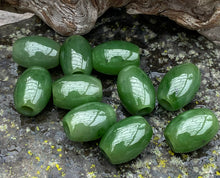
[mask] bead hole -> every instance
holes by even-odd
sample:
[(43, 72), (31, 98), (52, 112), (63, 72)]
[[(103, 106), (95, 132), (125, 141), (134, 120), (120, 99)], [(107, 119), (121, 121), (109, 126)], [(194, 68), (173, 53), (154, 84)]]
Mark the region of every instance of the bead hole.
[(34, 111), (31, 107), (27, 106), (22, 106), (22, 110), (27, 113), (32, 113)]
[(148, 107), (141, 109), (135, 114), (140, 115), (145, 115), (151, 112), (152, 110), (152, 108)]
[(164, 99), (163, 99), (161, 100), (160, 101), (160, 105), (163, 106), (166, 110), (168, 108), (173, 109), (172, 105), (169, 103), (170, 102)]

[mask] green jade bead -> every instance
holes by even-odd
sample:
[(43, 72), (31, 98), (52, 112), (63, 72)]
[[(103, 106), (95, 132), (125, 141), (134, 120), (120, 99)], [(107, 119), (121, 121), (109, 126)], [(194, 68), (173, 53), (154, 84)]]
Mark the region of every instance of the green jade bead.
[(73, 141), (80, 142), (84, 142), (91, 141), (101, 138), (108, 129), (110, 127), (116, 122), (116, 114), (113, 108), (109, 105), (104, 103), (96, 102), (91, 102), (79, 106), (73, 109), (66, 114), (63, 119), (63, 124), (64, 130), (68, 138)]
[(218, 120), (212, 111), (208, 109), (202, 108), (198, 108), (200, 109), (193, 109), (180, 114), (171, 121), (166, 128), (164, 132), (164, 135), (168, 144), (174, 152), (179, 153), (185, 153), (193, 151), (198, 149), (206, 145), (217, 133), (219, 129), (219, 124)]
[(186, 63), (174, 67), (164, 76), (160, 84), (159, 83), (158, 91), (157, 95), (159, 104), (164, 108), (169, 111), (175, 111), (183, 107), (189, 103), (193, 98), (198, 90), (200, 86), (201, 77), (200, 74), (198, 67), (191, 63)]
[(95, 70), (101, 73), (107, 74), (110, 75), (116, 75), (125, 67), (131, 65), (139, 66), (140, 64), (140, 53), (139, 55), (140, 50), (138, 46), (129, 42), (123, 41), (108, 41), (97, 46), (93, 49), (92, 54), (93, 66)]
[(53, 68), (59, 65), (59, 56), (60, 46), (58, 43), (51, 39), (45, 37), (35, 36), (31, 36), (27, 37), (24, 37), (19, 39), (14, 43), (13, 48), (12, 56), (14, 61), (20, 65), (20, 66), (28, 68), (32, 66), (39, 66), (43, 67), (47, 69)]
[(119, 164), (127, 162), (137, 157), (146, 147), (150, 141), (153, 133), (151, 126), (148, 123), (142, 116), (131, 116), (120, 121), (115, 124), (105, 133), (100, 142), (99, 146), (102, 151), (104, 154), (112, 164)]
[(101, 101), (102, 99), (102, 85), (100, 80), (92, 76), (91, 76), (84, 74), (76, 74), (72, 75), (68, 75), (61, 78), (54, 82), (52, 86), (53, 100), (55, 106), (65, 109), (72, 109), (75, 107), (85, 103), (90, 102)]
[(50, 74), (45, 68), (34, 66), (35, 67), (31, 67), (24, 71), (17, 81), (14, 92), (14, 102), (16, 110), (20, 113), (27, 116), (34, 116), (41, 112), (44, 109), (48, 102), (51, 96), (51, 92), (52, 80)]
[(155, 90), (151, 80), (150, 79), (143, 70), (142, 71), (139, 67), (133, 66), (128, 66), (120, 71), (117, 81), (117, 88), (120, 99), (122, 103), (128, 112), (134, 115), (144, 115), (148, 114), (153, 111), (153, 110), (155, 106)]
[(60, 54), (60, 64), (65, 75), (71, 74), (78, 73), (90, 74), (92, 70), (92, 50), (90, 45), (88, 41), (83, 37), (78, 35), (75, 35), (68, 38), (67, 39), (61, 47)]

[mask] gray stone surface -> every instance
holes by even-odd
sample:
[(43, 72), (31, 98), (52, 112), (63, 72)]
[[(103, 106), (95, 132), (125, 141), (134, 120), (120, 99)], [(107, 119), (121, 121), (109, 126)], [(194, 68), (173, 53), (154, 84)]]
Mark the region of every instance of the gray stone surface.
[[(35, 17), (18, 23), (0, 27), (0, 131), (0, 177), (6, 178), (11, 177), (52, 177), (50, 178), (63, 177), (69, 178), (76, 177), (102, 178), (119, 177), (139, 178), (146, 177), (150, 177), (154, 178), (159, 177), (165, 178), (170, 177), (176, 177), (180, 178), (187, 177), (212, 178), (220, 176), (220, 131), (210, 143), (204, 147), (191, 153), (185, 154), (174, 154), (167, 145), (163, 135), (163, 131), (170, 120), (182, 112), (194, 108), (206, 107), (214, 111), (220, 122), (220, 50), (212, 43), (197, 33), (192, 31), (186, 30), (165, 18), (141, 15), (135, 16), (131, 16), (125, 13), (123, 9), (116, 10), (112, 9), (97, 21), (95, 28), (90, 33), (85, 36), (93, 47), (103, 42), (114, 39), (130, 41), (141, 47), (141, 68), (150, 76), (156, 89), (165, 73), (170, 70), (173, 66), (186, 62), (191, 62), (197, 65), (201, 71), (202, 75), (202, 79), (201, 86), (194, 99), (189, 104), (179, 111), (173, 112), (166, 111), (157, 104), (155, 109), (150, 115), (144, 116), (153, 128), (154, 135), (148, 147), (135, 159), (127, 163), (115, 166), (110, 164), (103, 156), (98, 147), (99, 141), (84, 143), (77, 143), (69, 141), (66, 137), (62, 128), (61, 119), (67, 111), (54, 107), (51, 101), (41, 114), (33, 118), (24, 117), (15, 111), (13, 101), (13, 90), (17, 79), (25, 69), (14, 63), (12, 57), (12, 46), (15, 40), (24, 36), (35, 35), (45, 36), (62, 43), (66, 38), (57, 34)], [(104, 75), (97, 72), (93, 71), (92, 75), (98, 77), (103, 82), (103, 101), (112, 105), (115, 109), (119, 120), (123, 119), (129, 115), (122, 106), (118, 97), (116, 86), (117, 77)], [(53, 80), (57, 79), (63, 75), (60, 67), (50, 70)]]

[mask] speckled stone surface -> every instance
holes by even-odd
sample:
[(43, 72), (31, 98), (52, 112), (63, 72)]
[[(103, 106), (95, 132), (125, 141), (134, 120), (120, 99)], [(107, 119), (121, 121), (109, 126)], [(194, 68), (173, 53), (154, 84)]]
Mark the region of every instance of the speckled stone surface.
[[(93, 47), (103, 42), (114, 39), (130, 41), (141, 47), (141, 68), (150, 76), (156, 89), (165, 73), (170, 70), (173, 66), (186, 62), (192, 62), (198, 66), (202, 74), (202, 78), (201, 87), (192, 102), (182, 109), (175, 112), (167, 112), (157, 104), (155, 110), (149, 115), (145, 117), (153, 128), (154, 135), (148, 147), (135, 159), (127, 163), (115, 166), (110, 164), (103, 156), (98, 147), (99, 141), (84, 143), (77, 143), (69, 141), (65, 135), (61, 123), (62, 118), (67, 111), (54, 107), (51, 101), (42, 113), (35, 117), (31, 118), (25, 117), (17, 113), (14, 108), (13, 99), (13, 92), (16, 81), (24, 69), (13, 62), (11, 55), (13, 42), (20, 37), (32, 35), (41, 35), (54, 39), (62, 44), (66, 37), (61, 37), (35, 17), (28, 20), (10, 25), (0, 27), (0, 165), (0, 177), (6, 178), (11, 177), (37, 177), (41, 178), (46, 177), (53, 178), (64, 177), (68, 178), (77, 177), (101, 178), (114, 177), (142, 178), (145, 177), (180, 178), (187, 177), (200, 178), (205, 177), (209, 178), (220, 177), (220, 131), (210, 143), (201, 149), (187, 154), (174, 154), (167, 145), (163, 135), (163, 131), (170, 120), (182, 112), (194, 108), (206, 107), (214, 111), (220, 122), (220, 50), (215, 45), (196, 33), (185, 29), (179, 26), (165, 18), (141, 15), (135, 16), (131, 16), (126, 14), (123, 9), (111, 9), (102, 17), (98, 21), (95, 27), (90, 33), (85, 36)], [(92, 75), (100, 78), (103, 84), (103, 101), (112, 105), (117, 112), (118, 120), (121, 120), (129, 115), (122, 106), (118, 97), (116, 86), (116, 77), (103, 75), (97, 72), (93, 71)], [(61, 68), (60, 67), (50, 70), (53, 80), (55, 80), (62, 76)]]

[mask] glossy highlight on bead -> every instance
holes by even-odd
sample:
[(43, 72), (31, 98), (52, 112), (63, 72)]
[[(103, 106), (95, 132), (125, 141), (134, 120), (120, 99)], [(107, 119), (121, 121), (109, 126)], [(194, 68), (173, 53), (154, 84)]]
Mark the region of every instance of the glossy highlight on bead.
[(118, 76), (117, 83), (117, 88), (120, 99), (122, 103), (127, 110), (129, 112), (134, 115), (144, 115), (148, 114), (153, 111), (153, 110), (155, 106), (155, 90), (151, 80), (150, 79), (145, 72), (138, 67), (134, 66), (128, 66), (121, 70)]
[(219, 124), (218, 120), (212, 111), (208, 109), (202, 108), (198, 108), (200, 109), (193, 109), (180, 114), (171, 121), (166, 128), (164, 132), (164, 135), (168, 144), (174, 152), (179, 153), (185, 153), (193, 151), (198, 149), (206, 145), (217, 133), (219, 129)]
[(92, 50), (90, 45), (88, 41), (82, 36), (76, 35), (74, 35), (70, 37), (66, 39), (66, 40), (61, 47), (60, 52), (60, 64), (64, 74), (66, 75), (70, 74), (79, 73), (90, 74), (92, 70)]
[(164, 76), (158, 88), (157, 96), (159, 104), (164, 108), (169, 111), (175, 111), (183, 107), (189, 103), (193, 98), (198, 90), (200, 86), (201, 79), (200, 72), (198, 68), (198, 67), (191, 63), (186, 63), (174, 67)]
[(59, 43), (58, 43), (51, 39), (45, 37), (35, 36), (31, 36), (27, 37), (24, 37), (19, 39), (14, 43), (13, 48), (12, 56), (14, 61), (20, 65), (20, 66), (28, 68), (34, 66), (38, 66), (43, 67), (47, 69), (50, 69), (55, 67), (59, 65), (59, 55), (60, 47)]
[(63, 119), (63, 124), (64, 130), (68, 138), (73, 141), (81, 142), (85, 142), (95, 140), (99, 138), (104, 135), (107, 130), (116, 122), (116, 114), (113, 108), (109, 105), (104, 103), (98, 102), (91, 102), (79, 106), (73, 109), (66, 114)]
[(72, 109), (75, 107), (85, 103), (90, 102), (101, 101), (102, 97), (102, 85), (100, 80), (92, 76), (91, 76), (84, 74), (76, 74), (72, 75), (68, 75), (61, 78), (54, 82), (52, 86), (53, 100), (55, 106), (65, 109)]
[(44, 109), (48, 102), (50, 98), (51, 94), (51, 90), (52, 82), (50, 74), (47, 70), (41, 67), (37, 67), (35, 66), (29, 68), (23, 72), (23, 73), (19, 78), (16, 84), (14, 92), (14, 102), (16, 110), (20, 113), (27, 116), (34, 116), (38, 114)]
[(110, 41), (103, 43), (99, 45), (94, 48), (92, 54), (93, 66), (96, 71), (106, 74), (111, 75), (116, 75), (125, 67), (131, 65), (139, 66), (140, 64), (140, 56), (139, 52), (140, 50), (138, 46), (129, 42), (124, 41), (120, 41), (114, 40), (115, 41)]
[(148, 123), (142, 116), (131, 116), (120, 121), (113, 125), (105, 134), (102, 138), (100, 142), (99, 146), (103, 153), (112, 164), (119, 164), (127, 162), (137, 157), (146, 147), (150, 141), (153, 133), (151, 126)]

